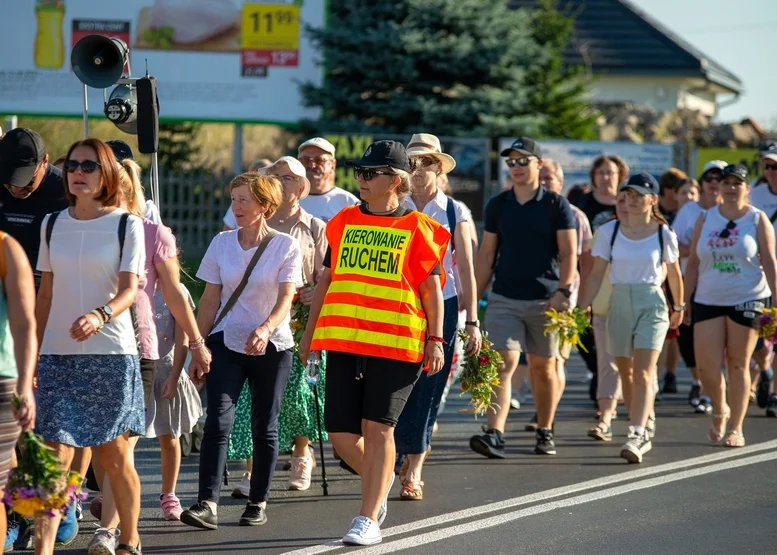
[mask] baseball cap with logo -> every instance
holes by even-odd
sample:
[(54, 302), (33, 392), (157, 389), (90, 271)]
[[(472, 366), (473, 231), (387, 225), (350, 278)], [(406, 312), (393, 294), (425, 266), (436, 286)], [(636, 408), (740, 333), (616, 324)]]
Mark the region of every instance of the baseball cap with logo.
[(763, 144), (759, 146), (759, 152), (763, 160), (764, 159), (768, 159), (777, 162), (777, 142), (772, 141)]
[(31, 129), (23, 128), (16, 128), (6, 133), (0, 140), (0, 184), (8, 185), (19, 188), (24, 188), (31, 184), (36, 169), (46, 157), (45, 145), (40, 135)]
[(721, 171), (729, 164), (725, 161), (721, 160), (713, 160), (706, 163), (703, 169), (699, 178), (699, 181), (703, 181), (708, 171), (713, 170), (717, 170)]
[(308, 196), (310, 189), (310, 183), (307, 177), (305, 168), (299, 160), (290, 156), (283, 156), (271, 164), (256, 170), (259, 174), (266, 175), (273, 175), (275, 168), (280, 164), (285, 163), (293, 174), (301, 179), (305, 186), (300, 198), (302, 200)]
[(730, 176), (736, 177), (742, 181), (747, 182), (748, 180), (748, 172), (747, 168), (743, 165), (739, 164), (730, 164), (723, 169), (723, 178)]
[(620, 185), (618, 190), (621, 191), (628, 189), (633, 190), (643, 195), (659, 195), (659, 184), (653, 176), (643, 171), (642, 173), (631, 175), (627, 182)]
[(535, 156), (540, 159), (542, 158), (542, 152), (540, 147), (534, 140), (524, 137), (520, 137), (514, 141), (511, 146), (503, 150), (499, 156), (506, 157), (510, 155), (510, 153), (514, 151), (527, 156)]
[(330, 142), (324, 138), (320, 137), (315, 137), (306, 141), (299, 145), (298, 150), (299, 155), (305, 148), (310, 147), (316, 147), (334, 156), (336, 151), (335, 146)]
[(390, 140), (380, 140), (371, 144), (367, 149), (361, 159), (347, 161), (345, 165), (367, 168), (375, 168), (388, 167), (405, 171), (410, 171), (410, 163), (405, 146), (401, 142)]
[(118, 139), (114, 139), (116, 140), (111, 140), (106, 143), (111, 149), (119, 162), (121, 162), (126, 159), (134, 160), (134, 155), (132, 150), (130, 146), (125, 141)]

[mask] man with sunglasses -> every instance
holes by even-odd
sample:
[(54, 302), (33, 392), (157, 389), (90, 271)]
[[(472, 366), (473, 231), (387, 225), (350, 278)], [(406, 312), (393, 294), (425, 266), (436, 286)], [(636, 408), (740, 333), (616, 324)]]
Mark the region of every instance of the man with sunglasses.
[(485, 327), (505, 363), (498, 368), (501, 387), (496, 388), (496, 410), (488, 412), (484, 435), (471, 437), (470, 446), (475, 452), (490, 458), (505, 458), (505, 444), (503, 435), (511, 398), (511, 378), (516, 369), (522, 350), (528, 357), (531, 384), (537, 410), (536, 454), (556, 455), (553, 422), (559, 398), (559, 385), (555, 361), (560, 356), (557, 337), (545, 335), (546, 311), (551, 308), (561, 311), (571, 308), (570, 297), (577, 267), (577, 223), (567, 198), (548, 191), (540, 185), (540, 170), (543, 166), (541, 150), (534, 140), (521, 137), (501, 153), (509, 169), (512, 187), (490, 200), (485, 211), (485, 228), (475, 267), (478, 299), (495, 276), (485, 319)]
[(30, 129), (17, 128), (6, 133), (0, 141), (0, 182), (3, 186), (0, 190), (0, 229), (15, 238), (23, 247), (34, 270), (36, 290), (40, 282), (40, 272), (36, 270), (40, 239), (41, 223), (45, 215), (68, 207), (69, 203), (65, 196), (61, 171), (50, 164), (43, 140), (39, 134)]
[[(752, 188), (750, 195), (750, 204), (763, 211), (775, 227), (777, 227), (777, 191), (777, 143), (770, 142), (763, 145), (760, 150), (761, 156), (760, 163), (766, 183)], [(756, 398), (759, 406), (766, 409), (766, 415), (770, 417), (777, 417), (777, 392), (773, 392), (773, 368), (766, 368), (761, 369)], [(754, 357), (761, 363), (768, 363), (768, 357), (758, 356), (758, 348)]]

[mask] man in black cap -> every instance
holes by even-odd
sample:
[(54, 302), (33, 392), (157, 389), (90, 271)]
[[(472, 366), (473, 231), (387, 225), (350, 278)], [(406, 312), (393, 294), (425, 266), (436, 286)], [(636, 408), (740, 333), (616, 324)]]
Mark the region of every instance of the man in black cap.
[(40, 245), (41, 223), (46, 214), (65, 209), (69, 206), (65, 193), (60, 170), (49, 164), (49, 158), (43, 141), (39, 134), (30, 129), (17, 128), (6, 133), (0, 141), (0, 182), (3, 186), (0, 190), (0, 231), (4, 231), (16, 239), (24, 249), (34, 270), (36, 290), (40, 282), (40, 273), (36, 270), (38, 254)]

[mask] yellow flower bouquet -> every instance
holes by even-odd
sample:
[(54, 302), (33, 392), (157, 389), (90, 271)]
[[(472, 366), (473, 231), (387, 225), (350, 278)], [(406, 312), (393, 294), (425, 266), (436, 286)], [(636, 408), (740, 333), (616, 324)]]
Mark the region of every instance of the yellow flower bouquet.
[[(3, 497), (3, 502), (19, 515), (30, 519), (40, 514), (52, 515), (57, 511), (65, 514), (75, 499), (86, 499), (86, 494), (81, 490), (82, 476), (76, 472), (69, 472), (62, 469), (60, 461), (55, 454), (40, 438), (28, 430), (22, 435), (21, 444), (22, 454), (17, 467), (11, 470)], [(18, 397), (13, 400), (14, 406), (18, 408), (20, 401)]]
[(773, 342), (777, 342), (777, 308), (766, 308), (758, 320), (756, 326), (759, 338)]
[(587, 352), (581, 341), (581, 337), (591, 326), (590, 319), (588, 313), (578, 307), (576, 307), (568, 311), (558, 311), (554, 309), (548, 310), (545, 314), (548, 320), (544, 330), (544, 335), (556, 334), (558, 338), (560, 348), (563, 349), (568, 346), (575, 347)]
[[(458, 412), (469, 412), (474, 413), (476, 417), (483, 414), (488, 410), (495, 410), (493, 400), (494, 388), (500, 385), (498, 374), (498, 368), (503, 362), (501, 355), (491, 348), (493, 344), (489, 341), (484, 331), (482, 341), (482, 346), (479, 354), (464, 357), (463, 368), (459, 381), (462, 391), (461, 396), (468, 392), (471, 396), (470, 408)], [(469, 334), (464, 330), (459, 330), (459, 337), (465, 344), (469, 339)]]

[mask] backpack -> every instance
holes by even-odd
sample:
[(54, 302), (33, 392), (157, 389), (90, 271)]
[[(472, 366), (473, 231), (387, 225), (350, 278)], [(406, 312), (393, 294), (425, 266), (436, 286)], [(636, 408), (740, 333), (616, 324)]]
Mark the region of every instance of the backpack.
[[(663, 232), (664, 224), (659, 224), (658, 235), (659, 249), (661, 262), (664, 263), (664, 245)], [(610, 242), (610, 264), (612, 261), (612, 251), (620, 226), (620, 221), (616, 219), (613, 233)]]
[[(554, 246), (554, 258), (558, 257), (557, 233), (558, 229), (558, 206), (561, 198), (558, 194), (545, 190), (542, 194), (549, 195), (550, 201), (548, 204), (548, 218), (551, 224), (551, 228)], [(510, 191), (509, 189), (498, 194), (495, 198), (495, 216), (497, 223), (497, 248), (492, 267), (495, 269), (501, 248), (502, 239), (498, 224), (501, 220), (505, 204)]]

